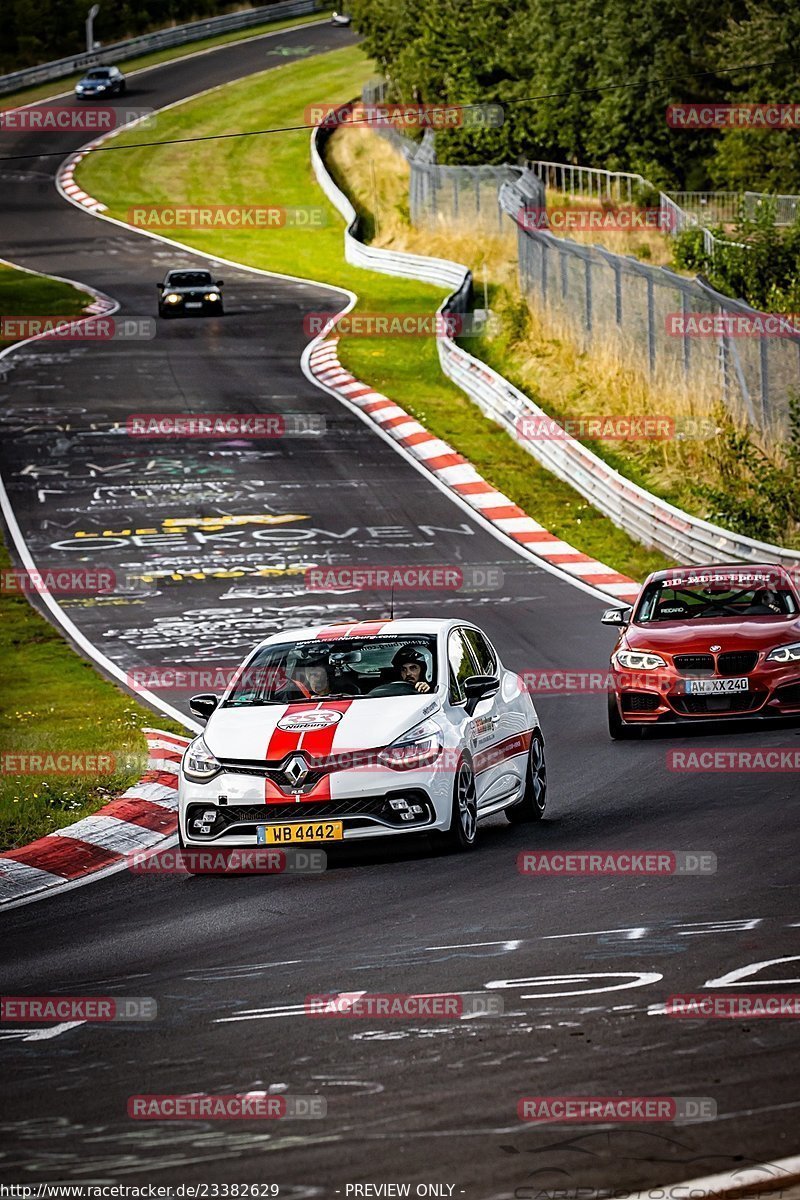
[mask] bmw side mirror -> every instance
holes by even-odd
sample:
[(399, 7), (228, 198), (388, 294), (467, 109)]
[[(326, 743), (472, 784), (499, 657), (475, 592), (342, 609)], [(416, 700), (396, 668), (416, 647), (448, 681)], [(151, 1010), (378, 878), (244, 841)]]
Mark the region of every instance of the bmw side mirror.
[(626, 607), (624, 608), (614, 608), (606, 610), (603, 614), (601, 620), (601, 624), (620, 627), (627, 626), (630, 622), (632, 611), (632, 607)]
[(220, 279), (219, 279), (217, 280), (216, 281), (216, 286), (220, 288), (224, 286), (224, 281)]
[(219, 704), (219, 697), (213, 694), (199, 694), (191, 698), (189, 702), (189, 707), (192, 714), (202, 719), (207, 721)]
[(499, 689), (499, 679), (486, 675), (477, 675), (469, 677), (465, 680), (464, 687), (467, 700), (466, 705), (466, 712), (471, 716), (474, 712), (480, 700), (496, 694)]

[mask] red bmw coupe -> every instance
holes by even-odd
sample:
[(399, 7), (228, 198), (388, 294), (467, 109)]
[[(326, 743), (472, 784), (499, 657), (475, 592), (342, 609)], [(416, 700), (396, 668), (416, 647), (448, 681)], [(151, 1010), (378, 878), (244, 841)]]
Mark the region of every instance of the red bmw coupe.
[(800, 716), (800, 592), (790, 572), (777, 565), (730, 564), (717, 566), (676, 568), (651, 574), (647, 579), (634, 608), (610, 609), (603, 614), (602, 623), (620, 627), (619, 637), (611, 657), (611, 685), (608, 697), (609, 733), (614, 740), (633, 736), (646, 726), (737, 718)]

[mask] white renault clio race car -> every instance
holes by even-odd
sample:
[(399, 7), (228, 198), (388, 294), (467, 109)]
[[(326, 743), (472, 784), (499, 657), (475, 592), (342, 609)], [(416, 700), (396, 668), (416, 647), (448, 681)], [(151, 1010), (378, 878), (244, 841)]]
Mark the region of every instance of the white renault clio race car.
[(189, 745), (182, 760), (179, 781), (180, 843), (186, 849), (332, 843), (425, 832), (458, 851), (474, 846), (478, 820), (503, 810), (511, 823), (538, 821), (545, 810), (546, 774), (543, 737), (533, 702), (516, 674), (504, 668), (489, 640), (477, 626), (458, 620), (393, 620), (301, 629), (274, 635), (260, 644), (243, 663), (223, 696), (198, 695), (189, 703), (194, 714), (207, 720), (206, 730)]

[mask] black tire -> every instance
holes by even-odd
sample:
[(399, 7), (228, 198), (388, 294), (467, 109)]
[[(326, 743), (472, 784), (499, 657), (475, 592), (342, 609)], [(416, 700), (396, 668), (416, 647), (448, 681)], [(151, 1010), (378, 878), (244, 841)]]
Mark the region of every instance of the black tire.
[(438, 835), (437, 841), (441, 850), (446, 853), (457, 853), (469, 851), (475, 847), (477, 831), (477, 799), (474, 775), (471, 764), (465, 759), (461, 759), (455, 774), (450, 825), (447, 831)]
[(621, 718), (615, 695), (609, 691), (608, 696), (608, 722), (609, 734), (612, 740), (631, 740), (641, 738), (642, 731), (639, 727), (627, 725)]
[(126, 86), (126, 82), (122, 81), (120, 84), (118, 94), (121, 95), (125, 94), (127, 89)]
[(521, 800), (505, 810), (506, 819), (513, 824), (524, 824), (537, 822), (542, 819), (546, 807), (547, 777), (543, 738), (539, 730), (534, 730), (527, 763), (525, 791)]
[(172, 319), (173, 314), (164, 308), (159, 306), (158, 314), (160, 318), (165, 319)]

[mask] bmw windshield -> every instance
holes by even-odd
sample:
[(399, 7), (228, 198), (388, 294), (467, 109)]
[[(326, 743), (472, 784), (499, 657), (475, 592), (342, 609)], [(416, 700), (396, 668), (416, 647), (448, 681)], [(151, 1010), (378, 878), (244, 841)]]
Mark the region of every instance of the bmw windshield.
[(646, 588), (639, 604), (635, 619), (638, 624), (666, 621), (703, 621), (711, 619), (745, 619), (759, 617), (777, 617), (796, 616), (798, 611), (797, 602), (780, 576), (766, 572), (761, 575), (742, 572), (736, 575), (710, 574), (655, 581)]
[(222, 707), (249, 707), (258, 705), (285, 704), (338, 699), (366, 699), (431, 693), (437, 688), (436, 637), (420, 635), (392, 636), (367, 638), (344, 637), (328, 641), (302, 640), (263, 647), (244, 667)]

